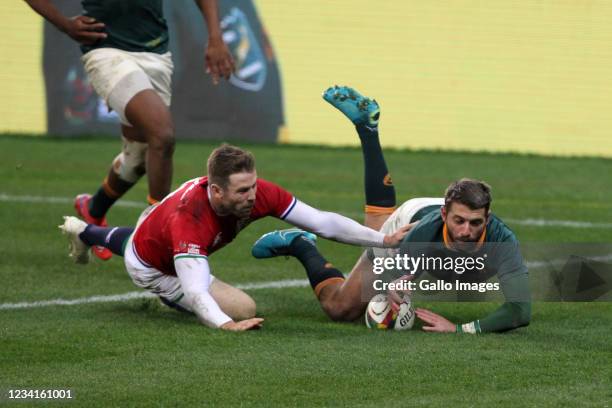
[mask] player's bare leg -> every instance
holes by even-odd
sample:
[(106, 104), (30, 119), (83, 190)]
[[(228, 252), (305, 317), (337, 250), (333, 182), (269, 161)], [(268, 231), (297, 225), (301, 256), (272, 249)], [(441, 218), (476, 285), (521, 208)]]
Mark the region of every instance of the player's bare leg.
[(128, 103), (125, 110), (126, 117), (136, 130), (132, 136), (142, 139), (134, 141), (147, 143), (148, 147), (146, 156), (149, 191), (149, 200), (151, 204), (161, 200), (170, 192), (173, 168), (172, 158), (175, 144), (173, 124), (170, 111), (156, 91), (147, 88), (135, 95)]
[(372, 285), (374, 277), (372, 270), (372, 264), (365, 253), (359, 259), (347, 280), (342, 273), (324, 258), (315, 245), (315, 235), (295, 228), (288, 230), (276, 231), (263, 235), (255, 244), (251, 253), (257, 258), (266, 258), (285, 255), (292, 255), (301, 262), (306, 272), (311, 286), (323, 309), (330, 318), (339, 321), (351, 321), (358, 317), (362, 314), (367, 302), (374, 294)]
[[(107, 227), (106, 214), (110, 207), (138, 181), (145, 172), (145, 156), (147, 147), (146, 143), (142, 143), (134, 141), (125, 136), (133, 133), (133, 128), (122, 125), (123, 140), (122, 151), (113, 161), (106, 177), (96, 193), (92, 196), (88, 194), (79, 194), (76, 198), (74, 203), (77, 214), (88, 223), (103, 227)], [(99, 258), (103, 260), (111, 259), (112, 252), (102, 246), (96, 245), (92, 247), (92, 252)]]
[(123, 143), (121, 153), (114, 158), (107, 175), (99, 189), (89, 202), (88, 208), (91, 215), (96, 218), (103, 218), (114, 202), (127, 193), (146, 172), (146, 165), (147, 143), (141, 141), (147, 139), (135, 128), (130, 126), (121, 125)]
[[(125, 108), (125, 116), (132, 126), (122, 125), (123, 144), (121, 153), (114, 159), (107, 175), (97, 192), (92, 196), (83, 193), (75, 198), (75, 208), (78, 214), (90, 224), (106, 226), (106, 214), (115, 201), (121, 197), (144, 175), (147, 170), (145, 163), (149, 164), (149, 192), (148, 203), (152, 204), (164, 198), (170, 192), (172, 173), (172, 155), (174, 148), (173, 128), (170, 111), (156, 91), (149, 89), (145, 89), (130, 99)], [(95, 255), (104, 260), (109, 259), (112, 255), (109, 250), (101, 246), (94, 246), (92, 249)]]
[(350, 273), (347, 279), (342, 282), (331, 282), (327, 285), (322, 285), (315, 293), (323, 309), (332, 320), (339, 321), (354, 321), (362, 316), (370, 298), (375, 294), (373, 290), (373, 281), (372, 264), (364, 252), (359, 258)]
[(114, 160), (105, 180), (106, 191), (116, 200), (121, 197), (131, 189), (146, 172), (146, 163), (147, 145), (145, 137), (136, 128), (124, 125), (122, 125), (123, 144), (122, 151)]
[[(77, 212), (85, 218), (87, 222), (99, 225), (106, 225), (95, 221), (104, 219), (107, 212), (117, 199), (121, 197), (134, 186), (139, 179), (148, 171), (149, 175), (149, 205), (164, 198), (170, 192), (172, 173), (172, 156), (174, 145), (173, 127), (170, 112), (157, 92), (151, 89), (146, 89), (136, 94), (127, 104), (125, 110), (126, 118), (133, 126), (122, 125), (123, 144), (121, 153), (115, 158), (102, 185), (95, 195), (87, 199), (87, 208), (77, 208)], [(88, 219), (88, 212), (94, 220)]]
[(240, 321), (249, 319), (255, 317), (256, 313), (256, 305), (254, 300), (245, 292), (222, 281), (217, 278), (215, 278), (211, 284), (209, 290), (211, 295), (218, 304), (222, 311), (232, 318), (235, 321)]
[[(247, 320), (254, 318), (256, 314), (256, 305), (254, 300), (247, 294), (241, 290), (230, 285), (222, 281), (215, 277), (209, 288), (209, 293), (217, 303), (223, 312), (236, 322)], [(187, 298), (182, 295), (182, 290), (180, 287), (180, 280), (176, 277), (170, 277), (166, 276), (166, 281), (165, 286), (177, 291), (180, 295), (177, 299), (171, 300), (167, 297), (158, 294), (161, 302), (165, 305), (176, 310), (187, 313), (194, 313), (192, 307)]]

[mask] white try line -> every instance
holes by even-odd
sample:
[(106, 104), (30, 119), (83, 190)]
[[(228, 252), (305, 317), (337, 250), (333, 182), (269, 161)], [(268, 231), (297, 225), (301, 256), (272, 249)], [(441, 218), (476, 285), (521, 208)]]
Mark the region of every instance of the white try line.
[[(567, 264), (569, 258), (562, 259), (554, 259), (542, 261), (525, 261), (525, 264), (529, 270), (548, 267), (561, 267)], [(608, 262), (612, 261), (612, 254), (607, 254), (603, 255), (589, 256), (588, 260), (592, 261), (603, 262)]]
[[(511, 225), (517, 225), (533, 227), (559, 227), (583, 229), (593, 228), (598, 229), (612, 229), (612, 223), (600, 223), (584, 221), (568, 220), (553, 220), (529, 218), (523, 219), (519, 219), (505, 218), (504, 221)], [(0, 193), (0, 202), (23, 203), (67, 204), (73, 204), (73, 198), (45, 196), (15, 195)], [(138, 208), (144, 209), (147, 205), (143, 202), (124, 200), (119, 200), (114, 205), (119, 207)], [(359, 216), (363, 214), (349, 213), (344, 213), (351, 216)]]
[[(155, 298), (157, 296), (148, 292), (142, 291), (133, 291), (128, 293), (113, 295), (102, 295), (73, 299), (57, 299), (42, 301), (10, 303), (4, 303), (0, 304), (0, 310), (27, 309), (54, 306), (67, 306), (98, 303), (122, 302), (136, 299)], [(234, 287), (244, 290), (275, 289), (308, 287), (310, 282), (306, 279), (288, 279), (284, 280), (257, 282), (252, 282), (234, 285)], [(562, 266), (567, 262), (567, 259), (555, 259), (544, 261), (526, 261), (525, 265), (531, 270), (545, 267)], [(612, 254), (605, 254), (607, 255), (594, 256), (589, 259), (603, 262), (612, 261)]]
[[(142, 291), (135, 291), (116, 295), (102, 295), (73, 299), (57, 299), (42, 301), (11, 303), (6, 303), (0, 304), (0, 310), (27, 309), (54, 306), (71, 306), (76, 305), (98, 303), (121, 302), (137, 299), (154, 298), (157, 296), (148, 292)], [(272, 289), (299, 287), (305, 287), (309, 286), (309, 281), (305, 279), (293, 279), (291, 280), (284, 280), (264, 282), (255, 282), (233, 285), (237, 288), (245, 290)]]
[(527, 218), (528, 219), (505, 219), (503, 220), (509, 224), (536, 227), (563, 227), (584, 229), (591, 228), (612, 229), (612, 223), (598, 223), (582, 221), (562, 220), (551, 220)]
[[(27, 309), (54, 306), (67, 306), (98, 303), (122, 302), (136, 299), (155, 298), (157, 296), (148, 292), (142, 291), (133, 291), (128, 293), (113, 295), (102, 295), (73, 299), (57, 299), (41, 301), (10, 303), (4, 303), (0, 304), (0, 310)], [(236, 288), (244, 290), (275, 289), (308, 287), (310, 282), (306, 279), (288, 279), (284, 280), (257, 282), (252, 282), (234, 285)], [(526, 261), (525, 265), (531, 270), (545, 267), (562, 266), (567, 262), (567, 259), (555, 259), (544, 261)], [(591, 257), (590, 259), (602, 262), (612, 261), (612, 254)]]
[[(25, 203), (33, 203), (56, 204), (74, 204), (74, 198), (43, 196), (19, 195), (13, 195), (2, 193), (0, 193), (0, 202)], [(144, 209), (147, 205), (143, 202), (124, 200), (119, 200), (114, 204), (115, 206), (135, 208), (140, 208)]]

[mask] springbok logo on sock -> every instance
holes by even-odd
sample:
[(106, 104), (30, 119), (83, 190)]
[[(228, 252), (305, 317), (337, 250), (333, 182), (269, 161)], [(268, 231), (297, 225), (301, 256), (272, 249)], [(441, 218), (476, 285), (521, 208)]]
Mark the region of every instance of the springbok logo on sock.
[(393, 184), (392, 179), (389, 173), (384, 176), (383, 183), (386, 186), (392, 186)]

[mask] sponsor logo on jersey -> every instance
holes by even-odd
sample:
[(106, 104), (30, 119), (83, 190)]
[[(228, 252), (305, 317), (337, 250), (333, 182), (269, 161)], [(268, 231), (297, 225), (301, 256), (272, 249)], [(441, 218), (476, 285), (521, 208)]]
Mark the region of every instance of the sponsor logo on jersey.
[(190, 243), (187, 247), (187, 252), (188, 254), (199, 255), (200, 253), (200, 247), (199, 245)]

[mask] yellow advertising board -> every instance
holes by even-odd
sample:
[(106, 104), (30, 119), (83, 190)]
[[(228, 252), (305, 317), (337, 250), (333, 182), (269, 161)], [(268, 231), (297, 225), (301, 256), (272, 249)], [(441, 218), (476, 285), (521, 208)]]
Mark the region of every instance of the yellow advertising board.
[(258, 0), (257, 5), (275, 46), (282, 74), (290, 142), (344, 145), (357, 143), (348, 123), (320, 100), (320, 93), (330, 84), (348, 84), (377, 99), (381, 106), (381, 134), (384, 146), (530, 152), (549, 154), (612, 155), (612, 1), (540, 1), (379, 1), (349, 0), (319, 1), (274, 1)]
[(46, 129), (46, 111), (42, 70), (42, 56), (43, 28), (42, 19), (30, 9), (25, 1), (0, 1), (0, 17), (2, 21), (0, 28), (0, 132), (13, 132), (44, 133)]

